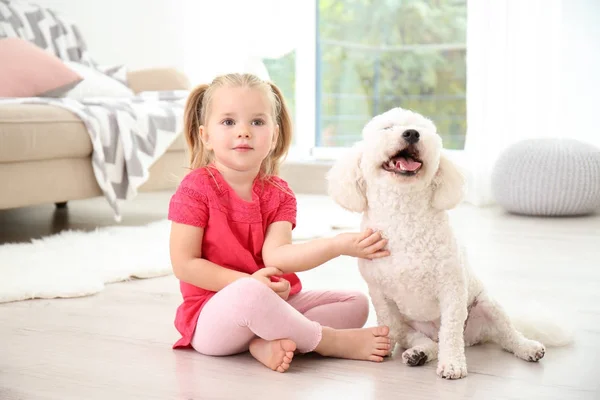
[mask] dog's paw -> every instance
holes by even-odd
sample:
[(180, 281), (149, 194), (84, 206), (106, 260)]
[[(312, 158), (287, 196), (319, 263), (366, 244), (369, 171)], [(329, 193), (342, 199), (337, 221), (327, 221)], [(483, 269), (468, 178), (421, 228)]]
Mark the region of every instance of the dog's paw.
[[(433, 349), (426, 346), (415, 346), (405, 351), (402, 355), (402, 361), (403, 363), (412, 367), (416, 367), (424, 364), (431, 361), (435, 360), (437, 357), (437, 349)], [(437, 346), (437, 344), (434, 345)]]
[(517, 347), (514, 352), (515, 355), (520, 358), (527, 361), (536, 362), (543, 358), (545, 354), (545, 349), (544, 345), (536, 341), (527, 339), (520, 343)]
[(411, 366), (420, 366), (425, 364), (428, 360), (428, 356), (423, 350), (418, 347), (413, 347), (403, 352), (402, 356), (402, 360), (404, 364)]
[(451, 361), (445, 361), (439, 360), (437, 370), (437, 375), (442, 378), (447, 379), (460, 379), (465, 377), (468, 375), (466, 362), (453, 360)]

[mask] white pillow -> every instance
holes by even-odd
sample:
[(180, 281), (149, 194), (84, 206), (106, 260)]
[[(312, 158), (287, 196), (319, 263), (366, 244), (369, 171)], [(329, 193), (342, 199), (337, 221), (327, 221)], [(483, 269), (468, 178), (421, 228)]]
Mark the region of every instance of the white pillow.
[(82, 100), (87, 98), (102, 97), (115, 97), (119, 98), (128, 97), (134, 97), (135, 93), (129, 88), (120, 82), (92, 68), (76, 62), (63, 61), (68, 67), (80, 75), (83, 79), (79, 84), (62, 96), (68, 98), (76, 100)]

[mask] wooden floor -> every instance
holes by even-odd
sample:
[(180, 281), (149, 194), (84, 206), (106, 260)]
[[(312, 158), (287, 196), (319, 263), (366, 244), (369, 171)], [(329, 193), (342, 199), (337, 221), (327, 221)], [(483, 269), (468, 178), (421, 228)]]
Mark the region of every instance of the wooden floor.
[[(549, 310), (565, 313), (577, 330), (576, 344), (565, 348), (551, 349), (540, 363), (527, 363), (490, 345), (466, 349), (470, 376), (460, 381), (444, 381), (435, 375), (435, 364), (413, 368), (403, 365), (397, 355), (382, 364), (321, 358), (317, 356), (296, 356), (289, 373), (278, 374), (263, 367), (246, 354), (220, 358), (205, 357), (190, 351), (173, 351), (170, 346), (178, 337), (172, 323), (175, 309), (180, 300), (177, 283), (173, 277), (169, 277), (112, 284), (98, 295), (66, 300), (39, 300), (0, 304), (0, 400), (178, 399), (351, 399), (600, 399), (600, 361), (594, 361), (600, 354), (600, 216), (588, 218), (542, 219), (509, 216), (496, 209), (479, 209), (463, 205), (451, 214), (459, 236), (466, 242), (475, 269), (501, 301), (518, 306), (535, 300)], [(0, 243), (23, 241), (69, 228), (86, 229), (113, 224), (112, 216), (103, 199), (70, 203), (68, 210), (55, 210), (50, 206), (0, 212)], [(307, 288), (365, 288), (353, 260), (340, 258), (318, 269), (300, 274)], [(143, 194), (126, 207), (123, 224), (141, 224), (165, 217), (170, 193)], [(305, 213), (324, 201), (307, 198), (299, 202)], [(367, 326), (376, 323), (372, 313)]]

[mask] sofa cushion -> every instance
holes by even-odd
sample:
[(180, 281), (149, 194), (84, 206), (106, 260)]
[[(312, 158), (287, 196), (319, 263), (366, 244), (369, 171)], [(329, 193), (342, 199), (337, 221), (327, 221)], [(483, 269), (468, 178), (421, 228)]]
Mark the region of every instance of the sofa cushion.
[(0, 106), (0, 163), (8, 162), (66, 158), (85, 157), (91, 155), (92, 147), (90, 139), (84, 124), (77, 116), (64, 108), (46, 105), (28, 104), (6, 104)]
[(0, 97), (59, 97), (77, 85), (83, 79), (78, 73), (68, 67), (57, 57), (37, 47), (33, 44), (20, 38), (0, 39), (0, 60), (7, 60), (0, 63)]
[(82, 100), (97, 97), (126, 98), (130, 98), (135, 95), (133, 91), (125, 85), (117, 80), (93, 68), (75, 62), (63, 61), (68, 67), (83, 78), (81, 82), (62, 96), (76, 100)]
[[(0, 108), (0, 163), (51, 159), (89, 157), (92, 152), (92, 145), (87, 131), (84, 124), (76, 115), (61, 107), (47, 105), (29, 104), (2, 104)], [(180, 135), (167, 151), (183, 151), (186, 147), (184, 135)]]

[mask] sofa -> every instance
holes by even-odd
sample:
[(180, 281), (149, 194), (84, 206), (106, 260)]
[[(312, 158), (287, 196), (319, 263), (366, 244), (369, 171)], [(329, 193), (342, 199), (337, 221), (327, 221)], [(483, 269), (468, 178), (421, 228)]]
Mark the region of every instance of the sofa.
[[(68, 201), (102, 196), (103, 192), (94, 173), (92, 161), (93, 147), (88, 130), (82, 119), (68, 109), (50, 104), (0, 104), (0, 210), (48, 203), (63, 207)], [(122, 71), (121, 81), (133, 93), (189, 90), (190, 82), (182, 72), (174, 68), (148, 68), (140, 70), (129, 70), (125, 68), (102, 69), (93, 59), (77, 26), (51, 10), (32, 4), (2, 0), (0, 17), (0, 40), (7, 38), (18, 38), (34, 44), (57, 59), (88, 66), (100, 71)], [(136, 190), (143, 191), (174, 189), (186, 172), (187, 162), (184, 139), (180, 133), (162, 154), (150, 166), (148, 179)], [(38, 23), (33, 29), (24, 25)], [(61, 41), (55, 40), (58, 31)]]
[[(31, 104), (0, 105), (0, 209), (6, 209), (48, 203), (64, 204), (70, 200), (84, 199), (103, 195), (95, 177), (91, 163), (92, 147), (89, 135), (81, 119), (69, 111), (56, 106)], [(184, 138), (180, 136), (150, 168), (148, 181), (139, 188), (140, 191), (164, 190), (176, 187), (178, 181), (186, 171), (187, 161)], [(144, 90), (160, 90), (187, 89), (189, 85), (186, 77), (176, 69), (162, 68), (141, 70), (128, 73), (128, 80), (133, 90), (137, 93)]]

